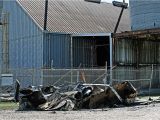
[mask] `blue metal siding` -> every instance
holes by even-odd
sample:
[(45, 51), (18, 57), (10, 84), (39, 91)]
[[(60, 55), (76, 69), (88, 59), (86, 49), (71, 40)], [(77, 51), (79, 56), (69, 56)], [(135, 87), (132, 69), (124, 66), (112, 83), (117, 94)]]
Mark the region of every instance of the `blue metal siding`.
[(1, 15), (3, 8), (3, 2), (4, 1), (0, 0), (0, 21), (1, 19)]
[[(1, 31), (0, 34), (0, 58), (2, 58), (2, 33)], [(2, 68), (2, 59), (0, 59), (0, 68)], [(0, 28), (0, 29), (2, 32), (2, 28)]]
[(66, 34), (47, 33), (45, 34), (43, 45), (44, 43), (44, 49), (43, 64), (44, 68), (52, 68), (50, 67), (59, 68), (66, 68), (70, 67), (70, 39), (71, 39), (70, 35)]
[(43, 36), (42, 32), (32, 19), (28, 15), (21, 7), (16, 1), (7, 1), (3, 2), (3, 9), (8, 12), (9, 12), (9, 50), (10, 68), (41, 68), (42, 64), (42, 44)]
[(132, 30), (139, 30), (155, 28), (160, 28), (160, 1), (158, 0), (149, 0), (151, 1), (145, 0), (130, 0), (130, 7), (131, 15), (130, 13), (131, 17), (131, 24)]

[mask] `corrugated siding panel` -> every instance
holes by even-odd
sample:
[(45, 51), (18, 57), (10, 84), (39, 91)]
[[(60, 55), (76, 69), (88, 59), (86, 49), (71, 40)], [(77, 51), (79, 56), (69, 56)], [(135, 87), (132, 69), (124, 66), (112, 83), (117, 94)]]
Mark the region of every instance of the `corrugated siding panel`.
[(91, 67), (96, 65), (96, 54), (93, 53), (96, 53), (92, 47), (96, 45), (96, 39), (95, 39), (92, 37), (73, 37), (73, 65), (74, 67), (78, 67), (81, 63), (81, 67)]
[(150, 41), (145, 41), (141, 42), (142, 46), (141, 44), (140, 54), (141, 53), (140, 57), (141, 55), (140, 59), (140, 63), (145, 64), (151, 63), (154, 64), (159, 64), (160, 63), (159, 58), (159, 54), (160, 50), (159, 52), (160, 46), (160, 44), (156, 42)]
[(159, 28), (160, 26), (160, 1), (158, 0), (149, 0), (151, 1), (145, 0), (130, 0), (130, 6), (131, 14), (130, 12), (131, 18), (131, 22), (132, 30), (139, 30), (155, 28)]
[(160, 66), (154, 66), (153, 78), (152, 82), (152, 86), (157, 87), (155, 88), (159, 88), (160, 86)]
[(117, 63), (122, 64), (120, 63), (124, 64), (122, 63), (128, 64), (132, 64), (136, 63), (136, 45), (134, 44), (134, 40), (116, 40), (115, 43), (115, 56), (114, 61)]
[(10, 20), (9, 23), (9, 45), (10, 49), (9, 50), (10, 64), (10, 68), (40, 68), (42, 65), (42, 33), (41, 31), (35, 24), (31, 19), (22, 9), (16, 2), (17, 1), (5, 1), (4, 4), (4, 10), (8, 11), (9, 13)]
[(70, 67), (70, 39), (71, 39), (70, 35), (64, 34), (59, 34), (49, 33), (44, 35), (47, 37), (45, 37), (44, 42), (44, 49), (43, 64), (44, 68), (52, 68), (50, 67), (59, 68), (66, 68)]
[[(124, 64), (134, 64), (138, 62), (138, 64), (160, 64), (160, 44), (158, 42), (154, 41), (148, 41), (150, 40), (143, 41), (137, 40), (139, 41), (134, 40), (130, 40), (126, 39), (127, 40), (116, 40), (115, 43), (115, 55), (114, 59), (115, 63)], [(138, 54), (137, 52), (138, 49)]]
[[(22, 87), (26, 87), (29, 85), (37, 85), (41, 84), (40, 78), (41, 74), (41, 72), (40, 71), (36, 72), (28, 70), (30, 69), (38, 69), (42, 67), (43, 45), (43, 36), (42, 32), (24, 10), (22, 10), (22, 9), (16, 1), (4, 1), (3, 4), (3, 10), (9, 12), (9, 62), (10, 72), (14, 74), (14, 77), (19, 80), (20, 80), (21, 84)], [(37, 77), (36, 78), (36, 79), (33, 78)]]
[(0, 3), (0, 21), (1, 19), (1, 15), (3, 7), (3, 1), (1, 0)]
[[(2, 32), (0, 32), (0, 58), (2, 58)], [(2, 63), (3, 65), (2, 60), (2, 59), (0, 59), (0, 68), (2, 68)], [(1, 26), (0, 29), (1, 30), (2, 30)]]

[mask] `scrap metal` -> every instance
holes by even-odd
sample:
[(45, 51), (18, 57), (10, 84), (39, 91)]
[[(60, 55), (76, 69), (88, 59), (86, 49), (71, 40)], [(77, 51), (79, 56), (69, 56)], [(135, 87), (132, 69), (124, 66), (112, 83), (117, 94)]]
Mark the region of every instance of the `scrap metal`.
[(137, 94), (137, 92), (133, 85), (130, 82), (127, 81), (120, 83), (113, 86), (101, 84), (88, 84), (78, 83), (74, 88), (72, 91), (60, 92), (60, 88), (54, 86), (50, 86), (44, 87), (43, 86), (35, 87), (31, 86), (27, 88), (19, 88), (20, 85), (18, 81), (16, 86), (18, 86), (16, 90), (15, 97), (16, 101), (19, 101), (19, 110), (32, 110), (30, 109), (39, 110), (68, 110), (87, 109), (91, 109), (108, 107), (112, 107), (116, 104), (121, 104), (125, 105), (130, 103), (127, 103), (127, 99), (135, 98)]

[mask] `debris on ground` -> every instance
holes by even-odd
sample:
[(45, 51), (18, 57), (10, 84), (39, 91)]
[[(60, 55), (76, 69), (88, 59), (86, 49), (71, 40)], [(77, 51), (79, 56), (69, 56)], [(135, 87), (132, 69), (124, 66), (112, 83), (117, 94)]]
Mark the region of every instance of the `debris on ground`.
[(109, 107), (113, 107), (120, 104), (124, 105), (128, 105), (134, 102), (137, 95), (137, 91), (136, 90), (131, 83), (127, 81), (120, 83), (117, 84), (112, 87), (108, 85), (96, 84), (87, 84), (79, 83), (75, 86), (73, 90), (64, 92), (59, 92), (61, 91), (59, 87), (54, 86), (50, 86), (44, 87), (43, 86), (35, 87), (31, 86), (27, 88), (20, 88), (20, 84), (17, 80), (16, 84), (15, 101), (19, 102), (19, 110), (68, 110), (72, 110), (87, 109), (91, 109)]
[(8, 96), (7, 97), (5, 96), (6, 97), (2, 96), (0, 98), (0, 102), (14, 102), (14, 97)]
[(0, 89), (0, 102), (13, 102), (14, 100), (14, 88), (11, 86), (6, 86), (8, 85), (4, 86), (1, 86)]

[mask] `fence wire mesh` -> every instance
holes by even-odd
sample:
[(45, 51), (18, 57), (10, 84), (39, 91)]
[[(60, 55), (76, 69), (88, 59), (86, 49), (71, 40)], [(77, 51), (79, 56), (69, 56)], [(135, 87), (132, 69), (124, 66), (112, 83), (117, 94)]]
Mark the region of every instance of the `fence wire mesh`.
[[(137, 89), (139, 91), (146, 89), (148, 90), (150, 86), (152, 89), (159, 88), (160, 88), (160, 67), (156, 67), (152, 70), (151, 66), (143, 68), (137, 69), (133, 68), (117, 67), (112, 70), (112, 71), (103, 69), (10, 69), (8, 73), (13, 74), (13, 83), (7, 86), (3, 84), (2, 77), (1, 75), (0, 84), (0, 93), (2, 93), (14, 91), (14, 86), (16, 79), (20, 81), (21, 87), (36, 86), (40, 85), (47, 86), (51, 85), (60, 86), (64, 86), (76, 84), (79, 82), (82, 82), (96, 84), (103, 84), (110, 83), (111, 80), (113, 84), (113, 85), (120, 82), (126, 81), (130, 81)], [(111, 75), (110, 71), (111, 72), (113, 73)]]

